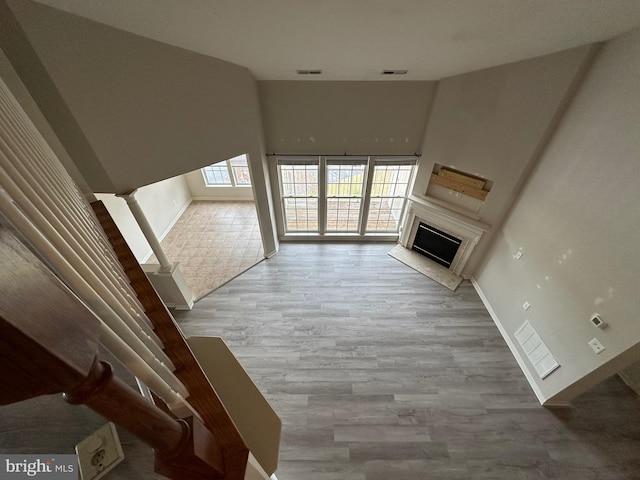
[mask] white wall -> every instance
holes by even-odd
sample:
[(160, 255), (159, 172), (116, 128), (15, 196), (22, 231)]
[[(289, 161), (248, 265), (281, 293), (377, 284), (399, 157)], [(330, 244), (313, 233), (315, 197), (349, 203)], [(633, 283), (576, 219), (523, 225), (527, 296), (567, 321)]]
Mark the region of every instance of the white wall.
[[(250, 71), (244, 67), (135, 35), (36, 3), (14, 0), (0, 0), (1, 13), (15, 16), (22, 37), (19, 45), (12, 44), (11, 62), (22, 66), (21, 77), (31, 80), (29, 88), (38, 94), (40, 108), (49, 110), (49, 116), (62, 133), (79, 129), (81, 134), (74, 136), (58, 135), (68, 151), (78, 150), (79, 137), (88, 143), (88, 155), (71, 155), (89, 184), (96, 192), (126, 193), (136, 188), (191, 171), (246, 152), (254, 182), (253, 188), (265, 251), (270, 256), (278, 249), (268, 175), (257, 85)], [(60, 113), (61, 109), (69, 112), (63, 119)], [(31, 63), (23, 61), (35, 57)]]
[[(183, 176), (179, 176), (143, 187), (136, 192), (135, 196), (156, 235), (161, 241), (191, 202), (191, 195)], [(142, 263), (152, 254), (151, 249), (124, 199), (111, 194), (97, 194), (96, 197), (104, 203), (138, 261)]]
[(249, 186), (207, 186), (205, 182), (204, 177), (200, 169), (182, 175), (188, 187), (193, 200), (229, 201), (253, 201), (253, 189)]
[(62, 164), (82, 193), (90, 199), (93, 192), (64, 147), (61, 143), (37, 104), (13, 67), (2, 49), (0, 49), (0, 76), (5, 83), (10, 89), (12, 93), (20, 103), (22, 107)]
[[(566, 402), (589, 387), (640, 359), (640, 298), (638, 286), (640, 267), (640, 197), (637, 189), (640, 175), (640, 28), (631, 33), (607, 43), (598, 56), (521, 194), (476, 273), (477, 282), (510, 342), (514, 343), (514, 332), (527, 318), (551, 350), (561, 367), (544, 380), (538, 378), (527, 359), (523, 363), (541, 400), (549, 402)], [(594, 312), (600, 313), (610, 326), (601, 331), (590, 324), (589, 317)], [(586, 343), (595, 336), (607, 349), (597, 356)], [(525, 253), (520, 261), (511, 257), (520, 247)], [(533, 306), (527, 313), (520, 307), (526, 300)], [(521, 355), (520, 347), (516, 347), (516, 356)]]
[[(427, 127), (413, 191), (414, 196), (424, 197), (434, 164), (449, 166), (486, 178), (494, 183), (485, 203), (476, 207), (466, 206), (484, 223), (497, 228), (500, 224), (543, 147), (554, 124), (555, 117), (572, 94), (572, 88), (580, 77), (580, 71), (590, 55), (591, 47), (587, 46), (444, 79), (440, 81)], [(471, 275), (492, 235), (491, 231), (483, 237), (463, 271), (463, 275)]]
[[(56, 87), (93, 149), (116, 190), (102, 193), (123, 193), (245, 152), (248, 141), (255, 142), (259, 134), (251, 120), (252, 116), (259, 115), (259, 106), (252, 101), (250, 92), (256, 82), (247, 68), (148, 39), (32, 2), (8, 0), (8, 4)], [(76, 159), (82, 169), (83, 159)]]
[(194, 200), (231, 201), (253, 201), (253, 192), (250, 186), (233, 187), (223, 186), (207, 186), (204, 181), (201, 171), (197, 170), (186, 174), (183, 176)]
[(346, 81), (259, 81), (258, 85), (265, 132), (267, 153), (312, 154), (412, 154), (420, 149), (428, 114), (435, 93), (436, 81), (392, 81), (370, 82)]

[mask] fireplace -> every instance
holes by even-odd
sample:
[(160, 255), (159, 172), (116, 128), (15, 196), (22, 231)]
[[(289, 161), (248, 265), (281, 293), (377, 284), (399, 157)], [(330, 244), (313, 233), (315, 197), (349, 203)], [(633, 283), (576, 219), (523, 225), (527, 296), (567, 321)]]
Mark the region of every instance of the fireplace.
[(432, 226), (422, 222), (419, 222), (418, 228), (413, 242), (412, 249), (424, 255), (439, 264), (449, 269), (461, 244), (462, 240), (446, 233)]
[(489, 226), (477, 220), (425, 199), (413, 197), (410, 201), (399, 243), (407, 249), (416, 251), (447, 269), (452, 274), (459, 276), (478, 242)]

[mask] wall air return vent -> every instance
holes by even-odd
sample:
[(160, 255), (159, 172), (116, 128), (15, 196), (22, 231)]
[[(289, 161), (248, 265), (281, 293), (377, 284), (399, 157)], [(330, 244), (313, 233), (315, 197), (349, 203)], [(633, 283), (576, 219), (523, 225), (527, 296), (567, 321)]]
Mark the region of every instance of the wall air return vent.
[(408, 70), (395, 69), (386, 69), (381, 72), (382, 75), (403, 75), (407, 74)]
[(320, 75), (322, 74), (322, 70), (320, 69), (298, 69), (296, 71), (298, 75)]

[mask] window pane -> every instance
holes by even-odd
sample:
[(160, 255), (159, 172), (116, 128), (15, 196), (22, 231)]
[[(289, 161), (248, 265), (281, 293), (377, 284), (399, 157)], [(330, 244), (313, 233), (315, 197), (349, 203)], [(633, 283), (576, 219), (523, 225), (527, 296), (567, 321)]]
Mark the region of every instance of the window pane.
[(318, 232), (318, 198), (284, 198), (285, 222), (287, 232)]
[(318, 232), (318, 165), (308, 164), (286, 164), (279, 166), (284, 210), (286, 232)]
[(229, 160), (233, 173), (236, 186), (237, 185), (251, 185), (250, 175), (246, 156), (245, 154), (235, 157)]
[(327, 220), (326, 231), (335, 233), (340, 232), (357, 232), (360, 218), (360, 209), (362, 200), (365, 166), (364, 164), (333, 163), (327, 165)]
[(232, 166), (232, 168), (236, 185), (251, 185), (249, 169), (247, 166)]
[(366, 230), (370, 232), (398, 232), (400, 219), (403, 212), (409, 185), (414, 166), (410, 165), (375, 165), (369, 212)]
[(369, 212), (367, 222), (367, 226), (366, 230), (370, 232), (392, 232), (397, 233), (399, 229), (399, 223), (406, 200), (405, 198), (376, 197), (378, 198), (371, 197)]
[(327, 197), (362, 197), (365, 165), (331, 164), (327, 166)]
[(360, 198), (327, 198), (327, 232), (357, 232), (359, 223), (361, 200)]
[(244, 166), (246, 167), (248, 165), (246, 155), (241, 155), (233, 158), (229, 160), (232, 166)]
[(300, 196), (318, 196), (318, 165), (279, 165), (282, 191), (283, 197)]
[(412, 171), (413, 171), (413, 165), (376, 165), (374, 169), (374, 176), (371, 194), (372, 197), (402, 197), (406, 196)]
[(223, 163), (205, 167), (202, 169), (205, 179), (205, 184), (208, 186), (231, 185), (231, 181), (226, 164), (226, 162), (221, 162)]

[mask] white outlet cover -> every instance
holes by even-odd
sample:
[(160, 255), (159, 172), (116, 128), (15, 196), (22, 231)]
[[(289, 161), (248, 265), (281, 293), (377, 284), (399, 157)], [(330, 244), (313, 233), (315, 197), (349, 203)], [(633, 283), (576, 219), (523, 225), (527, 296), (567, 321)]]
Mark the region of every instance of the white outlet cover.
[(523, 303), (522, 307), (526, 312), (530, 307), (531, 306), (529, 302), (524, 302), (524, 305)]
[(96, 480), (101, 478), (110, 471), (124, 459), (124, 454), (119, 439), (115, 425), (111, 422), (109, 422), (76, 445), (76, 450), (80, 472), (81, 480)]
[(600, 354), (601, 352), (605, 350), (605, 348), (600, 342), (597, 338), (593, 338), (592, 340), (588, 342), (588, 344), (593, 350), (596, 354)]

